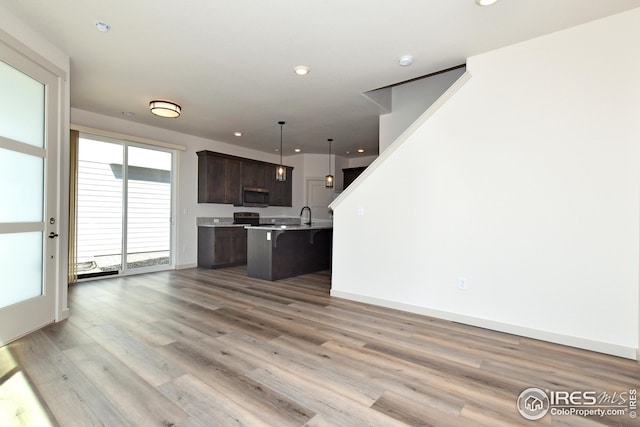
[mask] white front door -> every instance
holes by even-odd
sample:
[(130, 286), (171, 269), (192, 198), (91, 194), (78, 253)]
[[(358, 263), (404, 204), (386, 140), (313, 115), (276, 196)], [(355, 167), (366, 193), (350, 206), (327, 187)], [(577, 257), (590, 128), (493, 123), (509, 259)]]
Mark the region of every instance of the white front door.
[(18, 54), (0, 42), (0, 140), (0, 346), (54, 321), (56, 294), (56, 275), (58, 252), (57, 162), (59, 130), (58, 119), (58, 78), (37, 64)]

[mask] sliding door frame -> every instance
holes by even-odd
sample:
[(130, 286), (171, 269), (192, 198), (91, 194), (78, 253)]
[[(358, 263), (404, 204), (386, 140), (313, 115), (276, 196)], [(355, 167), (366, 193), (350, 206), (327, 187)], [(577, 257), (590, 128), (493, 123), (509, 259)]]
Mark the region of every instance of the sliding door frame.
[[(92, 136), (97, 140), (107, 141), (113, 143), (122, 144), (123, 150), (123, 165), (128, 165), (128, 147), (136, 147), (170, 153), (172, 157), (171, 162), (171, 178), (170, 182), (171, 204), (171, 210), (169, 222), (170, 230), (170, 255), (169, 264), (164, 264), (146, 267), (132, 268), (127, 268), (128, 200), (128, 168), (123, 166), (122, 220), (121, 267), (118, 273), (120, 276), (176, 269), (177, 227), (176, 220), (178, 200), (177, 190), (178, 186), (178, 179), (179, 151), (187, 150), (185, 146), (146, 139), (113, 132), (105, 131), (72, 124), (70, 128), (80, 133), (80, 137), (84, 136), (90, 140)], [(78, 282), (98, 279), (102, 276), (77, 279)], [(70, 224), (70, 229), (76, 229), (76, 222)], [(77, 182), (72, 176), (70, 182)]]

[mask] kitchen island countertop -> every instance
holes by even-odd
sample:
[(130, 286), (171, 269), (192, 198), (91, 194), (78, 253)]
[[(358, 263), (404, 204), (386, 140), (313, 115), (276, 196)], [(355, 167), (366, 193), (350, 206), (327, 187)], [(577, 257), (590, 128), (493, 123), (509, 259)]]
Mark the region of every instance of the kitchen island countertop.
[(331, 229), (333, 228), (332, 224), (320, 223), (313, 223), (310, 225), (296, 224), (276, 225), (278, 224), (268, 225), (246, 226), (247, 229), (255, 229), (277, 231), (284, 231), (289, 230), (293, 231), (300, 230), (326, 229)]

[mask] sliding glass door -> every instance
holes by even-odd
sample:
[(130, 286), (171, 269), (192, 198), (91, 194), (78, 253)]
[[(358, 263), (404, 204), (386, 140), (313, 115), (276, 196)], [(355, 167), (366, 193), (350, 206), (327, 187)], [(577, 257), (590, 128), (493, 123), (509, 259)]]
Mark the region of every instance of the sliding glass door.
[(81, 134), (79, 140), (77, 173), (76, 268), (79, 279), (112, 274), (161, 270), (173, 267), (172, 247), (173, 171), (174, 153), (170, 150), (164, 150), (112, 139)]

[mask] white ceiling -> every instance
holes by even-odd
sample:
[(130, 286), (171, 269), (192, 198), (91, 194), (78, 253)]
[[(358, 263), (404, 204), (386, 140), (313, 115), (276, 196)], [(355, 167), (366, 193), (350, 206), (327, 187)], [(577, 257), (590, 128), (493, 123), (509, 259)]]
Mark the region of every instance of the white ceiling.
[[(284, 155), (292, 154), (294, 147), (308, 153), (327, 153), (327, 138), (334, 138), (333, 150), (339, 154), (353, 156), (357, 148), (365, 148), (365, 155), (378, 153), (378, 109), (362, 93), (465, 63), (467, 57), (640, 6), (640, 0), (501, 0), (492, 7), (478, 7), (473, 0), (319, 0), (0, 0), (0, 4), (68, 54), (71, 59), (71, 107), (269, 152), (279, 147), (280, 129), (277, 122), (284, 119)], [(154, 99), (167, 99), (181, 104), (184, 114), (175, 120), (150, 115), (147, 103)], [(400, 67), (397, 60), (406, 53), (415, 57), (412, 67)], [(312, 70), (305, 78), (293, 74), (295, 65), (306, 65)], [(108, 33), (97, 32), (94, 22), (103, 20), (112, 27)], [(244, 132), (241, 138), (233, 136), (234, 131)], [(124, 116), (121, 112), (134, 112), (134, 116)]]

